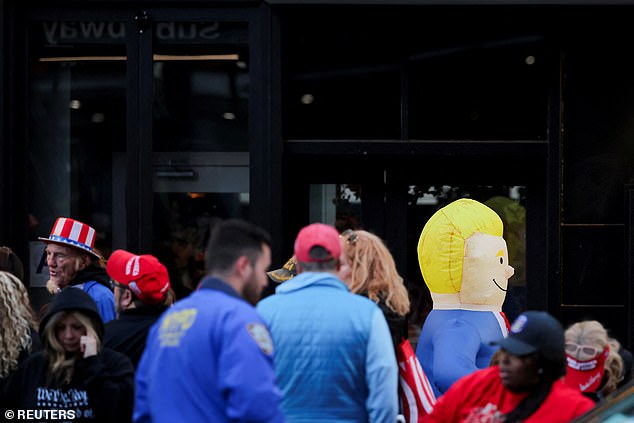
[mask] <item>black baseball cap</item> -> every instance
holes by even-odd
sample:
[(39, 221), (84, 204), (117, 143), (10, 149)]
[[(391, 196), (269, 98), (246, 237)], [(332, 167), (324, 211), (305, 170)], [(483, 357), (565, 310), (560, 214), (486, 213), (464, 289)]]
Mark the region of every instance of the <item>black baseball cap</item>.
[(511, 326), (509, 336), (494, 343), (510, 354), (517, 356), (523, 356), (539, 352), (547, 359), (555, 359), (565, 357), (565, 351), (564, 330), (560, 323), (552, 316), (546, 312), (540, 311), (525, 311), (516, 318)]

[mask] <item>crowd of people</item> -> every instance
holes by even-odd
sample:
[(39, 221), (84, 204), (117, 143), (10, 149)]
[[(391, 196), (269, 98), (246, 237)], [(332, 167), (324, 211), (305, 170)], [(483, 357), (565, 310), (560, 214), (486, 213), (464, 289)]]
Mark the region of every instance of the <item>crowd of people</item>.
[[(44, 242), (52, 300), (36, 316), (24, 284), (24, 266), (9, 247), (0, 248), (0, 409), (5, 410), (34, 410), (38, 421), (99, 422), (386, 422), (408, 421), (399, 402), (398, 344), (407, 339), (410, 302), (406, 286), (384, 241), (365, 230), (347, 230), (340, 234), (332, 225), (313, 223), (298, 231), (292, 258), (281, 268), (270, 272), (272, 239), (262, 228), (246, 221), (230, 219), (217, 224), (210, 235), (205, 258), (206, 275), (192, 293), (176, 302), (166, 267), (153, 255), (116, 250), (107, 259), (94, 247), (95, 231), (88, 224), (60, 216)], [(491, 344), (496, 351), (489, 365), (458, 379), (440, 395), (424, 422), (568, 422), (581, 415), (631, 380), (632, 357), (597, 320), (580, 321), (565, 329), (553, 316), (543, 311), (523, 311), (511, 324), (507, 334)], [(261, 298), (272, 280), (275, 291)]]

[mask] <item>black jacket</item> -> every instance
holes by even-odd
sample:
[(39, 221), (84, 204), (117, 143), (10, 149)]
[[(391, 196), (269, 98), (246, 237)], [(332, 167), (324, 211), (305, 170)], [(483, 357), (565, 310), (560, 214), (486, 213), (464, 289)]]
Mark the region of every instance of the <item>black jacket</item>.
[(121, 313), (118, 319), (108, 322), (105, 327), (104, 346), (108, 347), (128, 356), (136, 369), (144, 349), (149, 329), (166, 309), (166, 307), (154, 308), (144, 308), (127, 309)]
[[(134, 397), (134, 369), (129, 359), (125, 355), (104, 347), (97, 355), (78, 359), (75, 364), (71, 383), (53, 380), (49, 371), (49, 357), (46, 350), (46, 343), (43, 342), (45, 349), (30, 356), (7, 380), (3, 389), (2, 408), (12, 410), (57, 410), (65, 412), (71, 411), (75, 413), (75, 418), (67, 420), (75, 423), (84, 421), (109, 423), (114, 422), (131, 422)], [(87, 316), (92, 320), (100, 340), (103, 334), (103, 325), (94, 300), (81, 289), (67, 287), (55, 296), (40, 324), (40, 334), (44, 342), (46, 323), (57, 313), (63, 311), (77, 311)], [(37, 420), (46, 421), (58, 420), (58, 416), (45, 418), (38, 417)]]
[(391, 310), (384, 300), (381, 298), (378, 304), (377, 304), (383, 313), (389, 328), (395, 352), (396, 349), (403, 339), (408, 339), (408, 322), (406, 316), (402, 316)]
[[(32, 354), (41, 350), (41, 344), (39, 336), (37, 332), (32, 328), (31, 329), (29, 334), (31, 339), (31, 346), (30, 350), (24, 349), (21, 350), (17, 359), (17, 365), (15, 370)], [(5, 382), (10, 376), (12, 372), (4, 378), (0, 378), (0, 398)]]
[(119, 422), (123, 423), (131, 421), (134, 396), (134, 370), (129, 358), (105, 347), (98, 355), (78, 360), (70, 384), (48, 381), (48, 370), (49, 360), (45, 352), (39, 352), (32, 355), (9, 377), (4, 387), (3, 408), (13, 410), (23, 409), (34, 410), (71, 410), (76, 414), (72, 422), (98, 422), (108, 423)]
[[(379, 301), (377, 304), (382, 311), (388, 325), (395, 351), (403, 339), (408, 339), (408, 321), (406, 316), (402, 316), (398, 314), (389, 307), (383, 297), (379, 294)], [(364, 292), (360, 294), (368, 298), (367, 292)]]

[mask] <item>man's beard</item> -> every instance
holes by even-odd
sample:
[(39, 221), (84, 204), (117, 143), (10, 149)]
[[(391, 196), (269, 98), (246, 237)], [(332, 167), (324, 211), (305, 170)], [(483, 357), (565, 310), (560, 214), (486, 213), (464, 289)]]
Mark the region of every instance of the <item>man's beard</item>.
[(256, 282), (251, 278), (248, 283), (244, 287), (242, 295), (244, 299), (254, 306), (258, 303), (261, 297), (261, 290)]
[(46, 285), (48, 292), (52, 294), (56, 294), (60, 292), (62, 290), (61, 289), (57, 283), (57, 282), (51, 279), (49, 279), (46, 284)]

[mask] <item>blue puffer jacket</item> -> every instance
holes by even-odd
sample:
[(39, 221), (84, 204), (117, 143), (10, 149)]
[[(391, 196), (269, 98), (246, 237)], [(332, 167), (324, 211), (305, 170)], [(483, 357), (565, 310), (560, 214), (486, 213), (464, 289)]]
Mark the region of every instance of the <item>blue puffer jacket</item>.
[(269, 326), (276, 350), (274, 361), (278, 383), (283, 393), (282, 408), (289, 422), (351, 422), (395, 423), (398, 410), (397, 387), (397, 366), (388, 326), (380, 309), (370, 299), (350, 293), (346, 285), (332, 274), (308, 272), (303, 273), (279, 286), (275, 295), (265, 298), (256, 307)]

